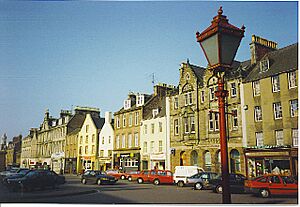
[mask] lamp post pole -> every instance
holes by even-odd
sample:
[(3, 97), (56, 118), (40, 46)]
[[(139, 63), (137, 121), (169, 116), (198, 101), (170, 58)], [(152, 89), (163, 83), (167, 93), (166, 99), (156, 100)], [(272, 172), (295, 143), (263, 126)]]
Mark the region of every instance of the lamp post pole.
[(218, 99), (219, 114), (220, 132), (220, 144), (221, 160), (222, 180), (222, 197), (223, 203), (228, 204), (232, 203), (231, 202), (231, 196), (229, 184), (229, 180), (228, 149), (227, 144), (226, 127), (225, 106), (225, 100), (228, 94), (228, 90), (224, 90), (224, 77), (220, 74), (218, 74), (218, 89), (215, 93), (215, 94)]
[(226, 16), (223, 15), (222, 6), (218, 11), (218, 15), (213, 18), (212, 24), (201, 33), (197, 32), (196, 34), (197, 42), (199, 42), (201, 47), (204, 52), (205, 56), (208, 61), (209, 65), (208, 69), (213, 71), (213, 76), (217, 77), (218, 90), (215, 93), (216, 97), (218, 97), (219, 117), (220, 129), (220, 146), (221, 158), (222, 180), (222, 195), (223, 203), (227, 204), (231, 204), (231, 199), (229, 177), (228, 151), (227, 142), (226, 129), (225, 104), (225, 100), (228, 94), (228, 91), (224, 89), (224, 77), (226, 72), (232, 69), (232, 64), (241, 40), (244, 37), (245, 27), (238, 28), (231, 24), (229, 22)]

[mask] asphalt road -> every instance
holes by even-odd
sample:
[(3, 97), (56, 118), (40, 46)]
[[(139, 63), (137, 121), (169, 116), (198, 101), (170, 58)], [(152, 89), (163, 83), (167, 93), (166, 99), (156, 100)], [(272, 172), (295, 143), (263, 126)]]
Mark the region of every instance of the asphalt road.
[[(7, 192), (3, 186), (0, 186), (0, 202), (10, 203), (10, 202), (33, 203), (61, 203), (68, 204), (73, 203), (80, 204), (222, 204), (222, 195), (214, 193), (210, 190), (204, 190), (200, 191), (194, 190), (190, 187), (185, 187), (181, 188), (176, 186), (168, 185), (162, 185), (156, 186), (152, 184), (141, 184), (125, 181), (119, 181), (113, 185), (107, 185), (99, 186), (91, 184), (84, 185), (79, 182), (79, 177), (75, 176), (67, 177), (67, 183), (54, 191), (50, 189), (47, 189), (43, 191), (28, 192), (20, 198), (21, 193), (15, 192)], [(265, 199), (249, 194), (232, 194), (232, 204), (298, 204), (298, 197), (278, 197), (278, 196)], [(10, 199), (6, 198), (9, 194)], [(15, 199), (19, 196), (19, 199)]]

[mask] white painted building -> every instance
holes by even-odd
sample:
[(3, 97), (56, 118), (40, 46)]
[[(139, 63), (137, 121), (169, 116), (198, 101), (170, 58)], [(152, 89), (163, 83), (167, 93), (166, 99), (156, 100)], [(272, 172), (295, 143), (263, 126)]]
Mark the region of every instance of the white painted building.
[(114, 135), (114, 130), (113, 126), (112, 113), (110, 112), (106, 112), (105, 115), (105, 121), (103, 126), (100, 132), (99, 137), (99, 147), (98, 158), (99, 162), (98, 162), (100, 166), (99, 169), (105, 170), (107, 169), (111, 169), (113, 165), (112, 160), (112, 155)]

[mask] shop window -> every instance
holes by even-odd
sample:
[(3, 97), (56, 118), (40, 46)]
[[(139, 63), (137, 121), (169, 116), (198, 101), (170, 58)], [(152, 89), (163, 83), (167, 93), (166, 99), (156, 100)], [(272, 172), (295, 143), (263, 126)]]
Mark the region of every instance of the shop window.
[(231, 149), (230, 156), (230, 161), (231, 173), (235, 173), (240, 172), (241, 165), (240, 160), (240, 152), (239, 154), (238, 150), (233, 149), (232, 151)]
[(205, 169), (207, 171), (211, 171), (211, 163), (212, 165), (211, 160), (211, 155), (209, 151), (207, 151), (204, 153), (204, 157)]

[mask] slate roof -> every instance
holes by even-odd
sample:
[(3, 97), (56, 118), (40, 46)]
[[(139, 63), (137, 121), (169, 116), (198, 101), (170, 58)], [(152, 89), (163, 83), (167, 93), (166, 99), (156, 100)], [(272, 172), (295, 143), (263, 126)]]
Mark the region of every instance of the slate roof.
[(206, 68), (205, 68), (198, 66), (190, 64), (188, 64), (191, 69), (201, 84), (202, 82), (203, 84), (203, 77), (205, 73)]
[(85, 114), (75, 114), (70, 120), (67, 125), (67, 134), (71, 133), (75, 130), (82, 127), (83, 123), (85, 119)]
[(249, 74), (244, 80), (244, 82), (250, 82), (261, 79), (269, 77), (280, 74), (281, 73), (292, 71), (297, 69), (298, 65), (298, 43), (296, 43), (285, 47), (268, 53), (260, 60), (264, 60), (269, 59), (269, 68), (267, 71), (263, 72), (260, 71), (260, 62), (259, 62), (255, 65), (254, 65), (252, 70)]
[(159, 113), (158, 113), (157, 117), (164, 117), (166, 114), (166, 100), (165, 96), (161, 97), (157, 95), (158, 96), (155, 96), (146, 103), (143, 109), (143, 119), (145, 120), (154, 118), (152, 113), (153, 109), (159, 109)]
[(95, 117), (96, 116), (91, 116), (97, 128), (98, 129), (102, 129), (103, 126), (105, 121), (105, 118)]

